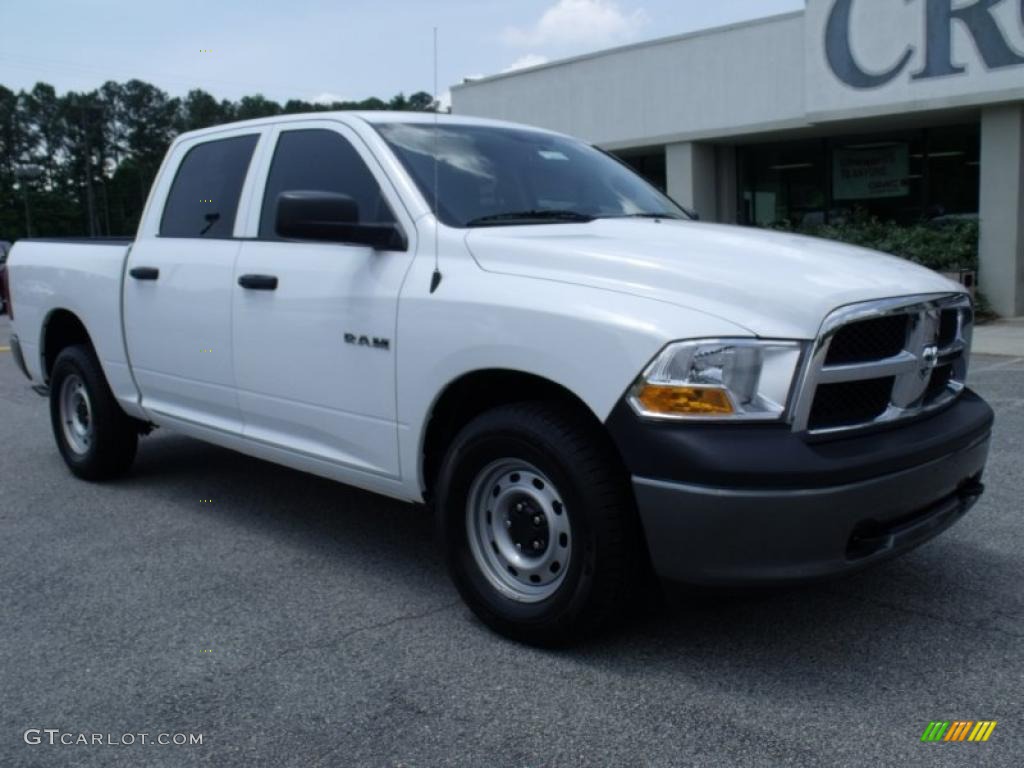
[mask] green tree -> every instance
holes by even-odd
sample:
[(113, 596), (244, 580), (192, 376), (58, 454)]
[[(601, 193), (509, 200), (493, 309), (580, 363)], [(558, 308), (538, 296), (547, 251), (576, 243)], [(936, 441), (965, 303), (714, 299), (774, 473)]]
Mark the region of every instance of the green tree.
[(182, 102), (180, 127), (184, 131), (195, 130), (229, 122), (234, 119), (234, 109), (230, 102), (219, 102), (210, 94), (200, 89), (195, 89), (190, 91)]
[(63, 126), (64, 146), (66, 171), (63, 175), (65, 193), (77, 201), (84, 217), (84, 231), (93, 236), (109, 231), (109, 216), (106, 207), (107, 199), (105, 193), (101, 195), (103, 207), (103, 223), (101, 223), (101, 211), (97, 199), (97, 189), (105, 190), (105, 171), (109, 157), (106, 132), (104, 128), (106, 117), (105, 104), (97, 91), (83, 94), (69, 92), (59, 99), (59, 113)]
[(137, 189), (138, 211), (143, 207), (151, 183), (167, 149), (176, 134), (176, 119), (179, 107), (179, 100), (170, 98), (161, 89), (136, 79), (125, 83), (123, 96), (126, 148), (137, 169)]
[(354, 109), (372, 111), (381, 111), (389, 109), (389, 104), (375, 97), (371, 97), (360, 102), (352, 103), (346, 103), (342, 105), (334, 105), (334, 108), (341, 109)]
[(284, 105), (282, 112), (285, 114), (292, 114), (318, 111), (322, 111), (327, 108), (325, 105), (315, 104), (301, 100), (293, 99), (289, 99)]
[(257, 94), (252, 96), (246, 96), (242, 97), (236, 110), (235, 118), (238, 120), (244, 120), (278, 115), (282, 113), (281, 105), (271, 100), (266, 99), (262, 94)]
[(405, 111), (410, 109), (409, 102), (403, 93), (399, 93), (393, 97), (388, 105), (388, 109), (395, 111)]
[(408, 109), (412, 111), (429, 112), (433, 112), (437, 110), (439, 106), (431, 94), (421, 91), (410, 96), (408, 100)]
[(23, 225), (22, 206), (14, 170), (25, 150), (25, 137), (26, 127), (22, 119), (23, 115), (19, 110), (19, 96), (6, 87), (0, 86), (0, 239), (11, 239), (11, 233), (18, 232)]
[(19, 161), (28, 164), (37, 164), (44, 168), (44, 175), (38, 183), (48, 186), (60, 183), (64, 179), (58, 178), (57, 170), (60, 151), (64, 144), (64, 124), (60, 116), (59, 100), (53, 87), (43, 83), (37, 83), (30, 92), (20, 92), (18, 106), (26, 133), (23, 154)]
[[(376, 110), (433, 111), (439, 107), (431, 95), (420, 91), (407, 97), (401, 93), (386, 101), (376, 97), (323, 104), (293, 98), (282, 105), (259, 94), (245, 96), (238, 101), (220, 100), (202, 89), (193, 89), (181, 100), (148, 83), (135, 79), (122, 83), (108, 81), (94, 91), (59, 94), (45, 82), (17, 93), (0, 85), (0, 239), (10, 240), (25, 236), (24, 193), (30, 194), (34, 233), (46, 235), (133, 235), (153, 180), (170, 143), (178, 133), (239, 120), (285, 114), (339, 110)], [(15, 168), (31, 164), (43, 167), (42, 177), (31, 181), (16, 178)]]

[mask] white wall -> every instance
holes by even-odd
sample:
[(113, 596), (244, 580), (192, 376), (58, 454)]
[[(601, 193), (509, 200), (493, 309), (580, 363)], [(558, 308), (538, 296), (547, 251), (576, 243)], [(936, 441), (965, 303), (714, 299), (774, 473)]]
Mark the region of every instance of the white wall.
[(612, 149), (775, 128), (803, 123), (804, 32), (802, 12), (747, 24), (630, 47), (453, 87), (453, 113), (510, 120), (565, 132)]

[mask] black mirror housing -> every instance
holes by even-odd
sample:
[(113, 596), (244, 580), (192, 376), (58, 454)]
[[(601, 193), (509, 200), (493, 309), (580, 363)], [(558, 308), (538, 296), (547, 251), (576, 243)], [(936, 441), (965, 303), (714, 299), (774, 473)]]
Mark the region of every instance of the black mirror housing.
[(350, 196), (331, 192), (315, 190), (290, 190), (279, 194), (276, 203), (275, 230), (278, 236), (286, 239), (322, 241), (369, 246), (381, 250), (406, 250), (408, 246), (405, 235), (397, 224), (360, 223), (358, 205)]

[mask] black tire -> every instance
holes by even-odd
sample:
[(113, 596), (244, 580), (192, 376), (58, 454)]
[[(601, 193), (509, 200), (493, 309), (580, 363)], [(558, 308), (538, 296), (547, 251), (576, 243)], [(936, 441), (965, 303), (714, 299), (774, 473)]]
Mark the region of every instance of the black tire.
[[(539, 402), (502, 406), (478, 416), (456, 436), (441, 466), (437, 489), (437, 518), (449, 572), (463, 599), (484, 623), (503, 635), (531, 644), (553, 646), (569, 644), (626, 616), (643, 562), (639, 524), (626, 473), (606, 436), (584, 416), (558, 404)], [(471, 515), (470, 494), (476, 499), (489, 467), (501, 464), (504, 458), (527, 462), (549, 478), (563, 503), (574, 543), (566, 569), (553, 593), (532, 603), (508, 594), (495, 585), (504, 575), (488, 576), (483, 546), (473, 553)], [(499, 565), (503, 562), (494, 541), (490, 542)], [(487, 510), (486, 521), (491, 524), (491, 510)], [(553, 501), (552, 508), (563, 508)], [(499, 524), (510, 525), (507, 518)]]
[[(132, 465), (137, 450), (138, 432), (136, 424), (119, 406), (109, 387), (94, 351), (84, 344), (65, 348), (57, 357), (50, 378), (50, 410), (52, 427), (59, 451), (71, 472), (80, 478), (91, 481), (109, 480), (124, 474)], [(66, 431), (61, 412), (61, 400), (65, 385), (70, 379), (73, 384), (81, 383), (88, 399), (87, 422), (91, 429), (87, 444), (76, 449)]]

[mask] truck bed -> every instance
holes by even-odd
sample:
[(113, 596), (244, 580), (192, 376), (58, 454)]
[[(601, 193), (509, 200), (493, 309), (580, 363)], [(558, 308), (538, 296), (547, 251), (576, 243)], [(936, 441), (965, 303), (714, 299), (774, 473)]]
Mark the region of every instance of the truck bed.
[(123, 272), (132, 238), (36, 238), (16, 241), (8, 259), (8, 269), (14, 313), (13, 329), (21, 345), (29, 372), (35, 385), (48, 385), (48, 372), (45, 357), (45, 337), (62, 310), (72, 313), (88, 328), (98, 355), (114, 394), (129, 412), (137, 412), (138, 395), (128, 367), (120, 314)]
[(27, 238), (18, 241), (16, 242), (24, 244), (35, 243), (56, 243), (71, 244), (94, 245), (129, 245), (134, 242), (134, 238), (130, 236), (113, 236), (109, 237), (49, 237)]

